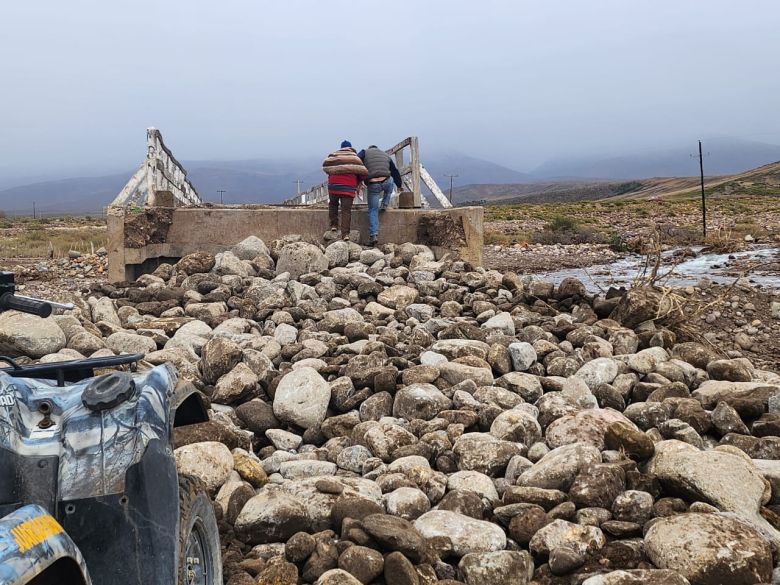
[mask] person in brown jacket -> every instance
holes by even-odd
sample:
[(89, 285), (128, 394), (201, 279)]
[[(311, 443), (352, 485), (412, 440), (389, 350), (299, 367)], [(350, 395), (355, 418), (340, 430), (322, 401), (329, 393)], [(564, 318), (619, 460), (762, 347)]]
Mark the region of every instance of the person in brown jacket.
[(348, 241), (350, 237), (352, 205), (362, 182), (368, 175), (367, 169), (348, 140), (344, 140), (341, 144), (341, 148), (328, 156), (323, 163), (323, 170), (328, 176), (329, 212), (330, 228), (334, 233), (340, 226), (342, 239)]

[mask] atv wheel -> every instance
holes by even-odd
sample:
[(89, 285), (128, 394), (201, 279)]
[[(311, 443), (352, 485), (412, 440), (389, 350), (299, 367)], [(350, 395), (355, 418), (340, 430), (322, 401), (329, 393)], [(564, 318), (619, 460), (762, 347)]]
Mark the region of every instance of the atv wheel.
[(223, 584), (218, 528), (211, 502), (200, 479), (189, 476), (179, 476), (179, 534), (178, 585), (219, 585)]

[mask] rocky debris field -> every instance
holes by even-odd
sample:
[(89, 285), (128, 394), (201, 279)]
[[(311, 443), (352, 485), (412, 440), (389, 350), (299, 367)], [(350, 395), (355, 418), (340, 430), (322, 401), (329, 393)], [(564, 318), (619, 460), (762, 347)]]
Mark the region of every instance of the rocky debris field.
[(230, 585), (459, 585), (640, 585), (780, 583), (780, 381), (779, 375), (696, 342), (682, 342), (656, 319), (663, 299), (637, 291), (592, 298), (581, 282), (570, 278), (556, 286), (533, 277), (476, 268), (456, 259), (436, 259), (428, 248), (408, 244), (371, 249), (338, 240), (324, 249), (290, 236), (268, 245), (253, 237), (216, 256), (197, 252), (124, 286), (99, 285), (74, 313), (45, 319), (14, 313), (0, 314), (1, 349), (43, 361), (138, 351), (146, 353), (142, 367), (170, 362), (211, 399), (211, 421), (175, 429), (176, 457), (180, 471), (200, 477), (212, 496), (221, 531), (225, 582)]
[(93, 253), (84, 253), (74, 250), (61, 258), (46, 259), (38, 258), (18, 258), (6, 259), (1, 262), (3, 270), (14, 272), (18, 294), (70, 303), (74, 295), (81, 296), (97, 283), (105, 282), (108, 269), (108, 257), (106, 249), (101, 247)]
[(521, 274), (530, 273), (548, 272), (570, 268), (580, 268), (612, 263), (626, 254), (613, 251), (607, 244), (555, 244), (551, 245), (541, 244), (516, 243), (512, 245), (486, 245), (483, 251), (485, 267), (500, 269), (504, 271), (510, 270)]

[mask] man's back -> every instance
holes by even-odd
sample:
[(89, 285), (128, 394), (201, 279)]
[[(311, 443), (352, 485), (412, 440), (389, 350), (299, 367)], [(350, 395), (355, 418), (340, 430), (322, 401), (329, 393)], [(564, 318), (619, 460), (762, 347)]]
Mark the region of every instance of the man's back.
[(390, 157), (383, 151), (375, 146), (369, 146), (364, 152), (362, 157), (365, 165), (368, 170), (368, 179), (385, 178), (391, 176)]

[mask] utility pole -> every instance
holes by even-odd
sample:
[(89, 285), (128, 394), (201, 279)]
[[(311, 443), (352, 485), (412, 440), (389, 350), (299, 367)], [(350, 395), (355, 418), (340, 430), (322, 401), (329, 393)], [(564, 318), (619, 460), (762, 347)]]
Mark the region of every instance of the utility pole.
[(450, 180), (449, 197), (449, 201), (452, 202), (453, 192), (453, 179), (459, 177), (459, 175), (457, 174), (445, 174), (444, 176), (449, 178)]
[(220, 194), (220, 204), (224, 203), (223, 202), (223, 195), (226, 191), (222, 189), (216, 191)]
[(701, 198), (702, 216), (702, 222), (703, 236), (706, 240), (707, 231), (706, 218), (706, 201), (704, 180), (703, 161), (704, 156), (702, 150), (702, 143), (700, 139), (698, 142), (698, 155), (694, 154), (690, 155), (692, 157), (698, 156), (699, 160), (700, 172)]
[(36, 219), (36, 206), (35, 201), (32, 202), (33, 210), (33, 219)]
[(301, 185), (302, 181), (301, 179), (297, 179), (294, 181), (297, 185), (297, 195), (300, 196), (301, 192)]

